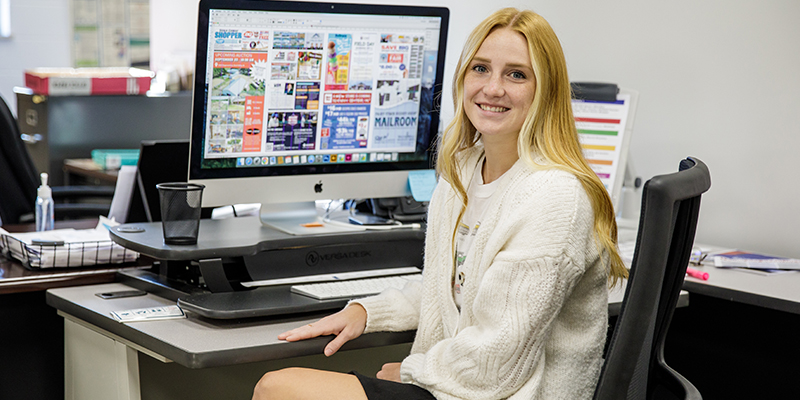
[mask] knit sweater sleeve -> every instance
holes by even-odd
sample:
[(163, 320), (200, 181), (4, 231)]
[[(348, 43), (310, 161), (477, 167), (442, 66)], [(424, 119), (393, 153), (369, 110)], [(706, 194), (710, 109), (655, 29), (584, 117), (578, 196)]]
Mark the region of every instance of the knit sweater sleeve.
[[(367, 323), (364, 333), (387, 331), (403, 331), (416, 329), (418, 325), (422, 293), (422, 283), (418, 281), (409, 281), (402, 290), (388, 289), (378, 295), (351, 301), (350, 304), (354, 303), (359, 304), (367, 311)], [(439, 226), (441, 220), (446, 217), (433, 212), (428, 215), (428, 225), (426, 233), (426, 238), (441, 236)], [(445, 181), (440, 179), (432, 196), (431, 203), (436, 204), (444, 202), (450, 187)]]
[(487, 253), (492, 253), (493, 246), (499, 246), (495, 254), (483, 254), (488, 266), (480, 279), (479, 286), (466, 316), (468, 324), (460, 323), (458, 331), (450, 337), (431, 344), (425, 351), (412, 354), (402, 362), (401, 380), (423, 386), (440, 399), (466, 399), (505, 398), (542, 380), (546, 366), (545, 346), (555, 320), (570, 293), (586, 267), (585, 254), (588, 248), (594, 248), (591, 208), (584, 192), (574, 186), (561, 190), (548, 190), (546, 195), (525, 199), (526, 206), (504, 204), (497, 221), (489, 222), (494, 227), (492, 236), (504, 242), (498, 245), (491, 238), (486, 242)]
[(352, 301), (348, 304), (360, 304), (367, 312), (367, 322), (364, 333), (368, 333), (386, 331), (393, 332), (412, 330), (418, 326), (420, 301), (421, 281), (409, 281), (402, 290), (390, 288), (378, 295)]

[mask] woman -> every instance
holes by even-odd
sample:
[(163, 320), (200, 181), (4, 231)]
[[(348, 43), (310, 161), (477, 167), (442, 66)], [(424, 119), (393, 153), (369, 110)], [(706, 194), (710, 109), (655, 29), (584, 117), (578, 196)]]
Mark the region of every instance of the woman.
[(337, 314), (278, 336), (290, 342), (323, 335), (337, 335), (324, 350), (329, 357), (345, 343), (365, 332), (418, 329), (410, 354), (402, 363), (387, 363), (375, 378), (304, 369), (289, 369), (266, 374), (256, 387), (254, 399), (322, 398), (327, 399), (502, 399), (590, 399), (599, 374), (607, 324), (607, 286), (627, 275), (616, 249), (616, 229), (613, 208), (605, 188), (583, 158), (571, 110), (570, 89), (562, 49), (550, 25), (534, 12), (503, 8), (482, 22), (470, 35), (461, 56), (454, 81), (455, 118), (446, 129), (438, 153), (437, 166), (441, 179), (430, 202), (426, 239), (424, 281), (353, 302)]

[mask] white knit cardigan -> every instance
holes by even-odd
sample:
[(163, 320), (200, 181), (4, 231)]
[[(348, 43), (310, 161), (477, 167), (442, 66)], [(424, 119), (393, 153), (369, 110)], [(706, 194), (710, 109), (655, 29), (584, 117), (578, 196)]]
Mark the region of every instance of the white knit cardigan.
[[(401, 380), (427, 388), (437, 399), (591, 399), (599, 374), (603, 347), (607, 330), (607, 262), (593, 233), (593, 212), (587, 196), (577, 178), (566, 172), (554, 169), (534, 169), (520, 160), (508, 172), (486, 210), (464, 266), (470, 280), (463, 286), (463, 302), (460, 314), (453, 300), (452, 285), (453, 263), (452, 234), (460, 208), (455, 192), (446, 181), (440, 180), (431, 200), (428, 218), (422, 283), (409, 284), (402, 290), (388, 290), (380, 295), (356, 301), (368, 311), (366, 332), (417, 330), (411, 353), (402, 363)], [(461, 182), (469, 182), (482, 152), (479, 146), (467, 152)]]

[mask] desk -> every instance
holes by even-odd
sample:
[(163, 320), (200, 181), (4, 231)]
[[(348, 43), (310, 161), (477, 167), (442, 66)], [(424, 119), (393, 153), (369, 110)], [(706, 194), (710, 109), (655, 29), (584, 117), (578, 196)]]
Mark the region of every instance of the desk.
[[(261, 375), (267, 371), (291, 365), (303, 365), (331, 370), (348, 371), (353, 369), (372, 376), (384, 362), (401, 361), (408, 353), (413, 332), (384, 333), (365, 335), (347, 344), (343, 352), (329, 359), (321, 355), (329, 337), (294, 343), (281, 342), (275, 339), (279, 333), (315, 320), (328, 312), (288, 317), (268, 317), (222, 321), (206, 319), (188, 312), (188, 319), (121, 324), (109, 318), (110, 311), (174, 304), (175, 299), (170, 300), (151, 294), (140, 297), (111, 300), (100, 300), (94, 293), (128, 288), (120, 283), (108, 285), (48, 290), (47, 300), (65, 319), (65, 357), (69, 372), (65, 382), (70, 398), (90, 399), (95, 398), (138, 399), (144, 397), (153, 399), (168, 391), (175, 397), (199, 399), (208, 398), (246, 398)], [(146, 232), (133, 234), (113, 233), (114, 241), (160, 258), (173, 260), (228, 256), (253, 253), (286, 246), (295, 246), (296, 238), (264, 228), (257, 219), (240, 218), (220, 221), (201, 221), (198, 244), (183, 250), (163, 245), (160, 226), (151, 224), (139, 224)], [(624, 292), (623, 285), (610, 292), (609, 314), (618, 314)], [(389, 231), (373, 235), (373, 240), (386, 240)], [(221, 392), (219, 381), (236, 381), (236, 385), (226, 385)], [(688, 304), (688, 294), (680, 298), (680, 305)], [(184, 378), (166, 380), (164, 376), (180, 376)], [(122, 371), (110, 376), (106, 371)], [(232, 369), (235, 377), (227, 376)], [(155, 235), (150, 239), (142, 234)]]
[[(676, 309), (665, 343), (665, 358), (668, 364), (694, 384), (706, 399), (797, 399), (797, 391), (793, 383), (800, 374), (800, 348), (797, 344), (797, 334), (800, 330), (800, 271), (772, 276), (764, 276), (738, 270), (716, 268), (708, 266), (692, 267), (709, 273), (709, 280), (703, 281), (687, 276), (683, 288), (691, 294), (691, 307)], [(620, 242), (635, 240), (637, 232), (633, 229), (619, 229)], [(701, 246), (714, 250), (722, 250), (719, 246)]]
[[(800, 314), (800, 271), (772, 276), (767, 276), (745, 272), (735, 269), (715, 268), (711, 260), (707, 260), (704, 266), (692, 266), (693, 268), (709, 273), (709, 280), (705, 281), (687, 276), (682, 288), (690, 293), (747, 304), (768, 309), (796, 314)], [(634, 241), (636, 237), (636, 229), (626, 228), (620, 228), (619, 233), (620, 242)], [(713, 251), (724, 251), (722, 247), (698, 244), (699, 247)]]
[[(0, 341), (2, 348), (0, 355), (0, 399), (15, 399), (19, 398), (49, 400), (61, 398), (64, 389), (63, 385), (64, 367), (63, 320), (45, 302), (45, 290), (52, 288), (113, 282), (120, 267), (108, 268), (88, 268), (29, 270), (16, 261), (0, 257)], [(56, 228), (92, 228), (97, 224), (97, 220), (56, 221)], [(25, 225), (8, 225), (3, 228), (12, 232), (29, 231), (33, 229), (33, 224)]]
[(86, 184), (107, 185), (114, 186), (120, 170), (105, 170), (98, 165), (91, 159), (65, 159), (63, 167), (65, 185), (77, 185)]
[[(279, 333), (314, 321), (326, 313), (286, 317), (225, 321), (205, 319), (192, 314), (186, 319), (121, 324), (110, 318), (109, 311), (175, 304), (156, 295), (102, 301), (95, 293), (128, 289), (121, 283), (109, 284), (48, 290), (47, 301), (65, 320), (65, 346), (67, 399), (154, 399), (177, 386), (188, 392), (177, 394), (182, 398), (247, 398), (261, 375), (269, 370), (294, 365), (301, 365), (341, 371), (355, 370), (373, 376), (384, 362), (401, 361), (408, 353), (414, 332), (368, 334), (346, 344), (342, 352), (329, 359), (322, 356), (322, 350), (330, 338), (321, 338), (291, 343), (276, 340)], [(610, 293), (609, 308), (611, 313), (617, 312), (624, 293), (621, 286)], [(204, 376), (219, 381), (236, 381), (239, 387), (220, 387), (200, 378)], [(164, 375), (185, 377), (186, 381), (165, 380)], [(681, 305), (687, 304), (687, 296), (682, 296)], [(227, 376), (232, 370), (236, 377)]]
[(709, 281), (704, 281), (687, 277), (683, 289), (693, 293), (779, 311), (796, 314), (800, 314), (800, 272), (793, 272), (772, 276), (765, 276), (733, 269), (718, 268), (711, 266), (700, 266), (695, 268), (709, 273)]
[[(276, 341), (278, 333), (316, 320), (329, 312), (286, 317), (268, 317), (232, 320), (210, 320), (188, 312), (188, 319), (120, 324), (109, 317), (110, 311), (174, 304), (175, 299), (170, 300), (153, 294), (132, 298), (101, 300), (94, 293), (126, 289), (125, 285), (116, 283), (105, 285), (48, 290), (47, 303), (56, 308), (65, 321), (65, 358), (68, 372), (65, 377), (68, 399), (94, 399), (247, 398), (261, 375), (270, 370), (299, 365), (344, 372), (354, 369), (368, 375), (376, 373), (384, 362), (401, 361), (409, 352), (414, 332), (369, 334), (348, 343), (342, 352), (331, 358), (323, 357), (322, 351), (329, 338), (321, 338), (295, 343)], [(152, 241), (138, 234), (114, 233), (116, 241), (162, 259), (173, 260), (232, 256), (294, 245), (296, 238), (264, 228), (257, 219), (240, 218), (220, 221), (201, 221), (198, 244), (182, 251), (177, 247), (164, 245), (160, 225), (138, 224), (155, 237)], [(620, 286), (611, 294), (609, 312), (617, 314), (624, 292)], [(375, 234), (372, 240), (387, 240), (385, 236), (395, 239), (397, 233), (381, 232)], [(402, 236), (417, 234), (410, 231), (403, 231)], [(685, 305), (689, 296), (682, 296), (681, 303)], [(234, 382), (226, 386), (219, 382)]]
[(665, 345), (665, 356), (668, 364), (694, 383), (705, 399), (797, 399), (797, 391), (795, 381), (800, 373), (800, 347), (797, 343), (797, 335), (800, 330), (800, 271), (771, 276), (764, 276), (738, 270), (704, 266), (696, 268), (709, 273), (709, 281), (704, 281), (687, 277), (683, 288), (691, 293), (692, 306), (676, 311)]

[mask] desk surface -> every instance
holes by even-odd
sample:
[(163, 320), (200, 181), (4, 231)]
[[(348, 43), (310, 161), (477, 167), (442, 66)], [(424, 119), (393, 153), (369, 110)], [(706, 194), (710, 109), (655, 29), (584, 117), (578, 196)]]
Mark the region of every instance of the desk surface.
[[(800, 271), (783, 273), (771, 276), (766, 276), (737, 269), (719, 268), (712, 266), (713, 261), (705, 261), (705, 266), (690, 266), (694, 268), (709, 273), (709, 279), (705, 281), (687, 276), (683, 286), (684, 290), (694, 293), (796, 314), (800, 314)], [(636, 240), (636, 229), (624, 228), (619, 231), (620, 242)], [(724, 251), (723, 247), (696, 244), (697, 247), (713, 252)]]
[[(245, 256), (276, 249), (295, 248), (358, 242), (359, 243), (388, 242), (400, 240), (416, 240), (422, 242), (425, 234), (424, 228), (344, 232), (304, 236), (291, 235), (263, 225), (259, 217), (248, 216), (237, 218), (231, 218), (218, 220), (204, 219), (200, 221), (197, 243), (193, 245), (170, 245), (164, 244), (162, 223), (130, 223), (111, 228), (110, 234), (113, 241), (125, 247), (162, 260), (195, 260), (211, 258)], [(136, 232), (119, 231), (123, 227), (132, 227), (141, 228)]]
[(113, 282), (118, 271), (122, 270), (143, 268), (139, 266), (135, 267), (76, 268), (35, 271), (27, 269), (15, 260), (8, 260), (0, 256), (0, 294), (6, 294), (45, 290), (51, 288), (81, 285), (88, 285), (100, 283)]
[[(112, 311), (171, 305), (176, 303), (154, 295), (108, 300), (97, 297), (96, 293), (131, 289), (130, 287), (117, 283), (99, 285), (54, 289), (47, 291), (47, 303), (78, 322), (83, 321), (118, 336), (131, 343), (133, 347), (146, 353), (151, 352), (189, 368), (202, 368), (320, 354), (330, 339), (324, 337), (293, 343), (277, 340), (278, 334), (296, 327), (315, 321), (325, 314), (309, 314), (276, 318), (265, 318), (241, 320), (210, 320), (190, 314), (184, 319), (138, 322), (123, 324), (115, 321), (108, 315)], [(346, 344), (345, 350), (405, 343), (413, 340), (413, 332), (397, 333), (379, 333), (364, 335)]]
[(709, 273), (709, 279), (704, 281), (687, 276), (683, 288), (691, 293), (695, 293), (728, 300), (791, 313), (800, 314), (800, 271), (789, 272), (771, 276), (766, 276), (736, 269), (718, 268), (709, 265), (692, 267)]
[[(112, 311), (171, 305), (175, 302), (150, 294), (144, 296), (107, 300), (96, 297), (96, 293), (131, 289), (120, 283), (53, 289), (47, 291), (47, 304), (58, 309), (61, 314), (93, 329), (97, 328), (117, 336), (132, 347), (151, 355), (158, 359), (168, 359), (189, 368), (202, 368), (320, 354), (331, 338), (324, 337), (292, 343), (276, 340), (279, 333), (314, 321), (328, 313), (308, 314), (276, 318), (262, 318), (239, 320), (211, 320), (189, 313), (186, 319), (139, 322), (124, 324), (115, 321), (108, 315)], [(415, 332), (367, 334), (347, 343), (343, 350), (383, 346), (412, 342)], [(611, 315), (618, 309), (624, 294), (623, 287), (619, 286), (610, 292), (609, 307)], [(682, 304), (688, 302), (687, 296), (682, 296)]]
[(73, 184), (70, 179), (70, 175), (75, 175), (96, 180), (100, 184), (115, 185), (119, 173), (119, 169), (111, 170), (105, 170), (98, 165), (91, 159), (64, 159), (63, 169), (65, 174), (65, 185)]

